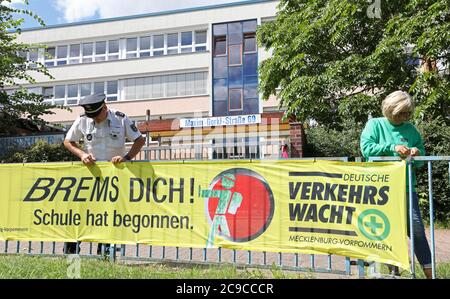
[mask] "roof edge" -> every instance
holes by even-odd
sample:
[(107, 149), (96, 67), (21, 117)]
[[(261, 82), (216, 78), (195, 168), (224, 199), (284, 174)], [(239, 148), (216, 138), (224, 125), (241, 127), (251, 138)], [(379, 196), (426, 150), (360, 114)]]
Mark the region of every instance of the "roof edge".
[(206, 10), (229, 7), (249, 5), (268, 2), (276, 2), (280, 0), (245, 0), (243, 1), (235, 2), (202, 6), (165, 11), (150, 13), (141, 14), (126, 16), (110, 18), (94, 20), (87, 21), (83, 21), (61, 24), (50, 25), (43, 27), (37, 27), (27, 28), (15, 30), (9, 30), (8, 33), (14, 33), (18, 31), (23, 32), (28, 32), (32, 31), (52, 29), (86, 25), (118, 21), (137, 19), (141, 18), (167, 15)]

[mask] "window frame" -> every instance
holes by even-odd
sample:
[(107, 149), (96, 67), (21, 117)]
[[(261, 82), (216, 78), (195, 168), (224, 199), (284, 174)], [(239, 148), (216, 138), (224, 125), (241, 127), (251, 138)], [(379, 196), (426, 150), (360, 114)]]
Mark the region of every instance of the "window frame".
[[(208, 30), (206, 29), (204, 30), (194, 30), (193, 33), (193, 48), (194, 52), (202, 52), (207, 51), (208, 37)], [(197, 43), (197, 33), (202, 33), (204, 32), (205, 34), (205, 42), (203, 43)], [(202, 50), (197, 49), (203, 47), (206, 49)]]
[[(165, 46), (166, 50), (166, 55), (175, 55), (180, 54), (180, 40), (181, 36), (180, 32), (172, 32), (174, 33), (169, 33), (165, 34), (166, 36), (166, 42)], [(176, 34), (177, 36), (177, 44), (178, 45), (169, 47), (169, 35), (174, 35)], [(175, 49), (176, 53), (173, 53), (169, 54), (169, 50), (170, 51)]]
[[(214, 36), (213, 47), (213, 57), (217, 57), (226, 56), (228, 55), (228, 40), (227, 35), (221, 35), (219, 36)], [(216, 54), (216, 40), (223, 38), (225, 42), (225, 53)]]
[[(244, 54), (250, 54), (257, 53), (258, 49), (256, 37), (256, 33), (254, 32), (245, 32), (247, 33), (243, 33), (243, 50), (242, 50)], [(255, 41), (255, 49), (251, 51), (246, 51), (245, 49), (246, 37), (248, 36), (253, 37)]]
[[(180, 54), (191, 53), (195, 51), (194, 41), (195, 37), (194, 35), (194, 31), (182, 31), (179, 35), (180, 35), (180, 50), (179, 52)], [(191, 35), (191, 44), (189, 45), (183, 45), (182, 42), (183, 33), (187, 33), (189, 32)], [(190, 51), (187, 51), (183, 52), (184, 49), (190, 49)]]
[[(243, 55), (242, 51), (243, 49), (242, 44), (233, 44), (228, 46), (228, 67), (239, 66), (243, 66)], [(231, 52), (232, 54), (231, 48), (234, 47), (239, 47), (239, 51), (240, 63), (231, 63)]]
[[(102, 62), (107, 61), (108, 53), (108, 41), (106, 40), (101, 40), (103, 41), (98, 41), (94, 42), (94, 50), (93, 52), (94, 58), (93, 62)], [(105, 53), (103, 54), (97, 54), (97, 44), (99, 43), (105, 43)], [(103, 58), (103, 60), (96, 60), (99, 58)]]
[[(60, 46), (56, 46), (56, 54), (55, 58), (56, 66), (61, 66), (66, 65), (68, 64), (69, 52), (69, 46), (67, 45), (58, 45)], [(59, 57), (58, 57), (60, 49), (60, 48), (64, 48), (62, 47), (66, 47), (66, 56), (61, 58)], [(66, 62), (62, 64), (60, 64), (58, 63), (61, 62)]]
[[(243, 103), (243, 88), (230, 88), (228, 91), (228, 111), (231, 112), (239, 111), (243, 111), (244, 106)], [(232, 91), (240, 91), (240, 109), (231, 109), (231, 99)]]
[[(95, 48), (95, 42), (85, 42), (81, 43), (81, 63), (84, 64), (90, 63), (94, 62)], [(83, 46), (91, 44), (92, 46), (92, 53), (89, 55), (85, 55), (85, 50)], [(84, 59), (90, 59), (90, 61), (85, 62)]]

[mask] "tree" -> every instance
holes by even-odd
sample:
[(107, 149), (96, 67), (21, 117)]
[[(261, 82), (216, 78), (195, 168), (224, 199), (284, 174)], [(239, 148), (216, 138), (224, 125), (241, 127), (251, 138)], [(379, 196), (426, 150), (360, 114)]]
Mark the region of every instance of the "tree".
[[(21, 18), (15, 20), (15, 15), (22, 14), (28, 15), (44, 26), (43, 21), (31, 11), (21, 9), (17, 9), (7, 5), (11, 3), (11, 0), (0, 0), (0, 134), (7, 132), (9, 127), (16, 127), (19, 123), (23, 125), (23, 118), (27, 119), (30, 125), (42, 125), (46, 123), (40, 116), (53, 113), (49, 110), (55, 107), (43, 102), (43, 96), (39, 94), (29, 93), (26, 89), (18, 87), (18, 80), (32, 84), (36, 82), (32, 75), (34, 71), (51, 77), (44, 65), (36, 62), (27, 61), (24, 54), (29, 53), (34, 49), (43, 46), (37, 45), (29, 45), (15, 41), (21, 32), (20, 27), (24, 20)], [(4, 87), (11, 87), (15, 87), (15, 93), (7, 93)], [(28, 0), (24, 0), (24, 4), (28, 4)]]
[[(344, 1), (340, 0), (281, 0), (275, 21), (263, 24), (258, 31), (258, 40), (261, 46), (271, 50), (274, 55), (261, 63), (260, 70), (260, 89), (265, 100), (275, 93), (279, 97), (281, 106), (286, 109), (286, 116), (302, 122), (312, 118), (321, 124), (342, 130), (343, 119), (351, 119), (354, 123), (364, 124), (368, 115), (381, 116), (381, 102), (387, 94), (400, 89), (410, 93), (417, 106), (415, 118), (424, 120), (442, 117), (448, 126), (450, 122), (450, 84), (449, 80), (450, 48), (450, 2), (446, 0), (397, 0), (381, 1), (381, 18), (368, 13), (369, 3), (365, 0)], [(419, 71), (414, 62), (421, 58), (422, 68), (427, 72)]]

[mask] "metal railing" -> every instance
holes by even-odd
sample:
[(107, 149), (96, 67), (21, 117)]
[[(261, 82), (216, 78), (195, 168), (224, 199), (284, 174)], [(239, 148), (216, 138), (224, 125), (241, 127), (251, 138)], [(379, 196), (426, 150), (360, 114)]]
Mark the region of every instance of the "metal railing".
[[(413, 227), (413, 194), (415, 187), (412, 182), (414, 161), (419, 161), (426, 162), (427, 166), (428, 192), (429, 214), (430, 224), (430, 228), (432, 271), (432, 279), (436, 278), (436, 248), (434, 232), (434, 216), (433, 191), (432, 168), (432, 162), (438, 162), (447, 161), (448, 163), (449, 185), (450, 183), (450, 156), (422, 156), (418, 157), (411, 157), (406, 159), (409, 183), (408, 184), (409, 187), (407, 191), (408, 193), (409, 208), (408, 212), (410, 237), (410, 258), (411, 272), (414, 279), (416, 275), (415, 266), (415, 259), (414, 248), (415, 250)], [(369, 162), (386, 161), (400, 161), (401, 157), (370, 157)], [(374, 262), (371, 267), (375, 267), (377, 266)], [(371, 272), (377, 273), (376, 269)]]

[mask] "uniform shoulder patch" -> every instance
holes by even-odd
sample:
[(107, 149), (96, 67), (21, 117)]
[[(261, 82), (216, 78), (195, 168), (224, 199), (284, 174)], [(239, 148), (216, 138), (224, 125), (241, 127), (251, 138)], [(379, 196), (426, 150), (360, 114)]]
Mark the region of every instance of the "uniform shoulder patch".
[(138, 128), (134, 125), (136, 124), (132, 124), (130, 125), (131, 129), (135, 132), (138, 132)]
[(115, 113), (116, 115), (121, 117), (125, 117), (125, 114), (121, 112), (117, 111)]

